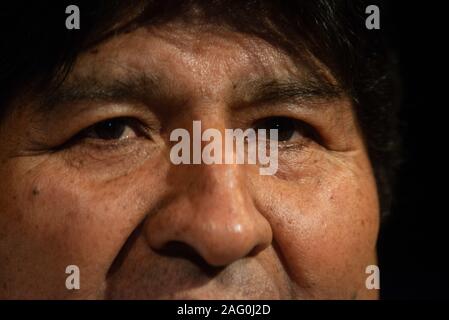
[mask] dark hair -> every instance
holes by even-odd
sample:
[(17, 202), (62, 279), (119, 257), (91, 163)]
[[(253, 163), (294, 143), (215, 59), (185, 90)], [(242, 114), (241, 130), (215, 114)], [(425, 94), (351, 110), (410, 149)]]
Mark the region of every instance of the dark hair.
[[(98, 0), (70, 2), (63, 1), (51, 2), (24, 2), (16, 0), (14, 4), (1, 4), (0, 15), (1, 46), (0, 51), (0, 114), (6, 112), (6, 105), (18, 94), (30, 90), (44, 90), (61, 81), (70, 69), (79, 53), (110, 36), (143, 24), (158, 24), (177, 18), (198, 18), (203, 22), (230, 27), (242, 32), (258, 36), (294, 55), (306, 50), (327, 66), (342, 87), (352, 99), (364, 137), (377, 182), (381, 203), (381, 210), (384, 215), (388, 210), (391, 198), (392, 182), (399, 147), (396, 121), (399, 91), (395, 57), (388, 41), (389, 26), (382, 21), (381, 30), (368, 30), (365, 25), (365, 8), (371, 4), (377, 5), (383, 13), (389, 11), (383, 1), (342, 0), (299, 0), (295, 1), (267, 0), (236, 1), (232, 0), (170, 0), (158, 1), (144, 0), (126, 1)], [(81, 13), (81, 30), (67, 30), (65, 26), (65, 7), (70, 4), (77, 4)]]

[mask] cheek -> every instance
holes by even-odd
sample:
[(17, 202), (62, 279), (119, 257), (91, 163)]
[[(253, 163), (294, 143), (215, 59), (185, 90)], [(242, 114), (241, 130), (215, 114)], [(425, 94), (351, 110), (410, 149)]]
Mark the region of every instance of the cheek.
[[(42, 163), (23, 174), (14, 175), (14, 172), (21, 173), (25, 170), (12, 169), (7, 179), (10, 191), (8, 199), (6, 218), (1, 220), (0, 231), (5, 232), (11, 248), (15, 248), (15, 252), (5, 252), (0, 247), (0, 256), (7, 256), (11, 258), (11, 267), (20, 265), (26, 274), (32, 272), (33, 278), (43, 288), (47, 288), (48, 292), (57, 291), (61, 294), (67, 294), (65, 287), (65, 269), (67, 265), (76, 264), (82, 273), (83, 285), (77, 294), (85, 296), (97, 292), (104, 282), (106, 274), (111, 264), (129, 235), (146, 215), (148, 210), (159, 198), (164, 189), (163, 185), (164, 177), (163, 161), (151, 161), (134, 170), (112, 180), (96, 179), (92, 174), (72, 167), (66, 167), (62, 162), (51, 159)], [(4, 227), (3, 222), (9, 225)]]
[(322, 159), (315, 167), (320, 169), (309, 169), (305, 166), (300, 176), (291, 175), (289, 180), (272, 178), (271, 183), (265, 183), (264, 191), (257, 196), (264, 211), (273, 228), (274, 239), (281, 259), (290, 275), (297, 285), (313, 296), (332, 297), (345, 295), (352, 296), (364, 283), (366, 265), (375, 264), (375, 246), (377, 238), (379, 213), (376, 188), (369, 166), (363, 166), (353, 170), (346, 166)]

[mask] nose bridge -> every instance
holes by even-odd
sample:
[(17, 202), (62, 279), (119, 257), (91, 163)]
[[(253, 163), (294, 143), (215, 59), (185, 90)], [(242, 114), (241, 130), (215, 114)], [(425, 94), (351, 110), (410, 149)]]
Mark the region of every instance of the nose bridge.
[(225, 265), (244, 257), (251, 253), (262, 249), (271, 243), (272, 235), (270, 225), (255, 207), (246, 186), (243, 166), (235, 164), (202, 164), (180, 166), (173, 169), (174, 181), (179, 181), (174, 196), (154, 216), (149, 218), (147, 230), (147, 235), (150, 245), (156, 249), (161, 249), (171, 241), (183, 242), (194, 249), (209, 265), (220, 266)]
[(218, 165), (203, 165), (197, 177), (196, 184), (199, 188), (194, 188), (188, 192), (190, 199), (196, 199), (198, 207), (196, 213), (201, 219), (206, 219), (216, 232), (234, 231), (236, 233), (244, 227), (247, 229), (252, 228), (251, 219), (257, 219), (258, 213), (246, 188), (243, 165), (231, 164), (227, 165), (222, 164)]

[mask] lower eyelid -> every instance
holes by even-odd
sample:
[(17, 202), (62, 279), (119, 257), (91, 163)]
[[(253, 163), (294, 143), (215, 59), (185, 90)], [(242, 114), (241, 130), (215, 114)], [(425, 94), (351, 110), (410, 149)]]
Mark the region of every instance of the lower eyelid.
[(78, 169), (89, 170), (94, 170), (100, 176), (107, 176), (114, 175), (113, 171), (119, 174), (133, 170), (135, 166), (141, 163), (151, 157), (159, 156), (161, 148), (155, 144), (150, 142), (146, 138), (142, 141), (136, 141), (125, 144), (121, 146), (118, 144), (102, 145), (101, 143), (89, 142), (83, 144), (77, 145), (72, 148), (62, 151), (61, 156), (69, 165)]
[(143, 137), (136, 136), (136, 137), (127, 138), (119, 139), (113, 139), (109, 140), (94, 138), (84, 138), (80, 143), (100, 149), (108, 150), (109, 149), (113, 150), (114, 149), (125, 147), (132, 144), (136, 143), (135, 139), (136, 140), (148, 140), (147, 138)]
[(285, 150), (293, 150), (291, 151), (297, 150), (299, 151), (310, 145), (310, 141), (306, 141), (302, 140), (301, 141), (293, 142), (280, 142), (278, 143), (278, 147), (280, 151)]
[(67, 159), (79, 159), (78, 161), (86, 162), (87, 163), (93, 161), (93, 163), (98, 162), (103, 162), (107, 163), (114, 162), (121, 162), (126, 163), (129, 157), (130, 158), (136, 157), (134, 156), (143, 152), (147, 153), (156, 145), (145, 138), (141, 138), (120, 140), (113, 142), (107, 142), (96, 139), (90, 139), (86, 138), (84, 142), (78, 143), (68, 148), (61, 150)]

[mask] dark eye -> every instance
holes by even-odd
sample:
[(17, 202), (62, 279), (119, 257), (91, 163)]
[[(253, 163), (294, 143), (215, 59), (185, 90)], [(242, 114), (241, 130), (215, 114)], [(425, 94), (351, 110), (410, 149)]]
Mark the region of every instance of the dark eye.
[(278, 131), (278, 141), (288, 141), (294, 136), (296, 128), (296, 124), (295, 124), (294, 120), (287, 118), (280, 117), (276, 117), (274, 118), (270, 118), (265, 120), (264, 125), (264, 129), (268, 130), (271, 129), (277, 129)]
[(278, 142), (290, 142), (306, 138), (311, 139), (321, 144), (322, 143), (321, 138), (317, 131), (313, 127), (306, 123), (298, 120), (286, 117), (270, 117), (261, 120), (256, 124), (255, 129), (263, 129), (267, 130), (267, 137), (270, 138), (269, 133), (270, 129), (278, 129)]
[(289, 118), (285, 117), (272, 117), (261, 120), (257, 124), (255, 129), (263, 129), (267, 130), (267, 135), (269, 138), (269, 129), (278, 129), (278, 141), (284, 142), (294, 139), (297, 135), (301, 133), (298, 125), (298, 121), (294, 119)]
[(135, 137), (139, 136), (136, 121), (132, 119), (126, 118), (113, 118), (115, 119), (110, 119), (97, 123), (86, 129), (81, 133), (82, 137), (87, 138), (106, 140), (121, 140)]

